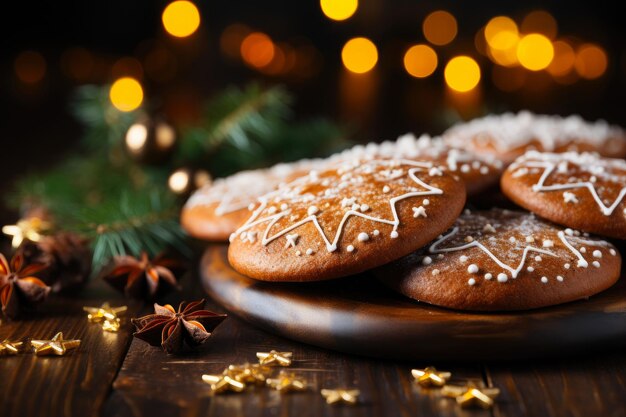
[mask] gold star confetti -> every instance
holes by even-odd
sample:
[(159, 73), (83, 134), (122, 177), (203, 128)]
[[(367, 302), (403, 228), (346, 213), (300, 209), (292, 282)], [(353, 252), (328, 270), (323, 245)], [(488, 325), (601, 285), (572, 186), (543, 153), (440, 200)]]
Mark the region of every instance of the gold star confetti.
[(51, 224), (37, 217), (31, 217), (31, 218), (19, 220), (15, 225), (7, 225), (2, 227), (2, 232), (7, 235), (12, 237), (12, 247), (18, 248), (25, 239), (35, 242), (40, 241), (42, 236), (41, 232), (43, 232), (50, 229)]
[(479, 387), (471, 382), (464, 386), (457, 386), (449, 385), (442, 388), (442, 394), (446, 396), (456, 398), (457, 403), (463, 408), (476, 407), (487, 409), (492, 407), (494, 403), (494, 399), (499, 395), (500, 391), (498, 388)]
[(118, 318), (117, 318), (110, 320), (108, 319), (104, 321), (101, 325), (103, 331), (114, 332), (118, 332), (121, 326), (121, 320)]
[(290, 366), (292, 361), (292, 352), (280, 352), (273, 350), (269, 352), (257, 352), (256, 355), (259, 360), (259, 365), (271, 365), (275, 364), (281, 366)]
[(77, 348), (80, 346), (80, 340), (64, 340), (62, 332), (58, 332), (51, 340), (31, 340), (31, 345), (34, 349), (36, 355), (40, 356), (49, 355), (55, 355), (62, 356), (66, 354), (66, 352)]
[(284, 371), (281, 371), (277, 378), (268, 378), (266, 381), (267, 385), (282, 393), (286, 392), (297, 391), (302, 391), (306, 389), (306, 382), (300, 379), (293, 373), (288, 373)]
[(245, 384), (239, 381), (228, 375), (208, 375), (204, 374), (206, 375), (202, 375), (202, 380), (206, 383), (210, 385), (212, 392), (218, 394), (223, 393), (228, 391), (237, 392), (242, 392), (245, 388)]
[(99, 323), (103, 322), (107, 320), (114, 320), (120, 315), (126, 312), (127, 308), (126, 306), (115, 307), (111, 307), (109, 303), (105, 301), (101, 307), (91, 307), (87, 306), (83, 307), (83, 310), (88, 313), (87, 317), (89, 321), (95, 323)]
[(444, 386), (447, 380), (449, 380), (451, 376), (451, 372), (445, 372), (439, 371), (433, 367), (427, 367), (424, 369), (412, 369), (411, 372), (412, 375), (415, 379), (418, 384), (425, 387), (433, 387), (431, 386), (439, 387)]
[(9, 355), (17, 355), (20, 351), (23, 344), (23, 342), (12, 342), (8, 340), (3, 340), (5, 341), (0, 342), (0, 356)]
[(360, 391), (355, 389), (322, 389), (321, 394), (326, 400), (327, 404), (333, 404), (344, 403), (352, 405), (356, 404), (358, 400), (358, 396), (360, 395)]
[(271, 371), (270, 367), (257, 364), (252, 364), (246, 363), (241, 365), (229, 365), (229, 367), (224, 370), (223, 375), (227, 375), (233, 378), (237, 381), (247, 384), (257, 384), (261, 385), (265, 383), (268, 375)]

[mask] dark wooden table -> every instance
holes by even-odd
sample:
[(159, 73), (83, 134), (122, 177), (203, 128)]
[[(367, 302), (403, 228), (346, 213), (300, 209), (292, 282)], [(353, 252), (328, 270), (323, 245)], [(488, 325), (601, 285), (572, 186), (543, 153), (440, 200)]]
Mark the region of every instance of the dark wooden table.
[[(626, 353), (617, 351), (610, 346), (601, 352), (587, 352), (584, 356), (570, 357), (564, 351), (562, 357), (549, 360), (508, 363), (483, 363), (461, 356), (458, 363), (432, 363), (426, 360), (413, 363), (382, 361), (331, 352), (283, 339), (256, 329), (235, 317), (228, 318), (216, 331), (207, 345), (184, 356), (170, 356), (133, 338), (128, 320), (119, 333), (105, 333), (97, 325), (88, 323), (81, 307), (87, 305), (99, 306), (103, 301), (129, 305), (128, 318), (150, 310), (146, 305), (129, 303), (100, 282), (94, 282), (74, 297), (53, 297), (40, 313), (18, 322), (3, 322), (0, 326), (0, 339), (40, 338), (51, 337), (56, 331), (63, 331), (66, 337), (83, 339), (81, 347), (66, 357), (38, 357), (28, 354), (0, 357), (0, 416), (147, 416), (189, 417), (196, 416), (423, 416), (626, 416)], [(255, 352), (272, 350), (293, 351), (294, 361), (290, 369), (306, 379), (311, 388), (307, 392), (282, 394), (264, 387), (253, 388), (241, 394), (210, 395), (209, 388), (201, 379), (201, 375), (219, 373), (229, 364), (256, 361)], [(453, 400), (443, 398), (437, 389), (422, 389), (412, 381), (410, 369), (430, 365), (451, 371), (455, 380), (473, 379), (502, 390), (493, 410), (463, 410)], [(328, 406), (320, 395), (320, 388), (358, 388), (361, 392), (360, 402), (354, 406)], [(165, 300), (172, 303), (204, 296), (197, 278), (186, 277), (183, 292), (171, 295)], [(219, 306), (210, 303), (210, 308), (220, 310)]]

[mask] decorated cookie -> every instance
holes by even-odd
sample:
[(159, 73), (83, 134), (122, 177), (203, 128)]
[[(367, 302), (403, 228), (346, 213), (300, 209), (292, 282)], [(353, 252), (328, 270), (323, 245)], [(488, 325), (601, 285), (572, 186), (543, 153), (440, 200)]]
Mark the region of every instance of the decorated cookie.
[(427, 303), (455, 309), (484, 311), (532, 309), (586, 298), (606, 289), (615, 283), (620, 276), (621, 256), (610, 243), (572, 229), (557, 226), (542, 220), (531, 213), (493, 209), (480, 212), (465, 212), (451, 229), (422, 249), (374, 271), (383, 281), (407, 296)]
[(377, 157), (413, 160), (420, 161), (431, 161), (440, 169), (458, 176), (464, 181), (468, 195), (474, 195), (498, 183), (503, 167), (503, 162), (490, 155), (479, 155), (461, 148), (457, 148), (446, 145), (441, 138), (422, 135), (418, 138), (411, 134), (406, 134), (393, 141), (387, 141), (380, 143), (372, 143), (365, 145), (358, 145), (337, 155), (344, 159), (357, 157), (366, 158), (377, 158)]
[(558, 154), (531, 151), (516, 160), (503, 175), (501, 183), (503, 192), (517, 204), (547, 219), (566, 226), (615, 238), (626, 239), (626, 161), (619, 159), (612, 159), (600, 157), (594, 154), (573, 152)]
[(480, 154), (494, 155), (508, 164), (528, 150), (534, 150), (552, 152), (579, 151), (597, 152), (608, 157), (626, 157), (626, 132), (619, 127), (610, 125), (604, 121), (588, 122), (575, 115), (564, 118), (559, 116), (535, 115), (527, 111), (523, 111), (516, 114), (508, 113), (500, 115), (492, 115), (456, 125), (445, 132), (443, 136), (446, 143), (452, 146), (465, 148)]
[(314, 171), (260, 198), (260, 205), (242, 227), (232, 235), (228, 255), (231, 265), (241, 273), (257, 279), (269, 281), (314, 281), (334, 278), (358, 273), (394, 260), (422, 246), (450, 226), (461, 211), (465, 200), (464, 184), (431, 163), (404, 160), (356, 159), (338, 162), (325, 170)]
[(198, 238), (214, 241), (227, 241), (229, 236), (249, 217), (258, 197), (276, 189), (282, 183), (307, 171), (321, 162), (323, 160), (303, 160), (293, 163), (280, 164), (268, 169), (263, 169), (243, 171), (228, 177), (216, 180), (196, 191), (190, 198), (183, 209), (181, 215), (181, 223), (184, 229), (191, 235)]

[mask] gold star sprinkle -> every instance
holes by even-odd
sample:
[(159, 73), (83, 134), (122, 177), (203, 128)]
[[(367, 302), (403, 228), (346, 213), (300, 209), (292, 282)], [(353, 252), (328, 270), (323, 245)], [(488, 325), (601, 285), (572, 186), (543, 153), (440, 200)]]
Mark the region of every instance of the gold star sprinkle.
[(288, 373), (284, 371), (281, 371), (277, 378), (268, 378), (266, 381), (267, 385), (282, 393), (286, 392), (297, 391), (302, 391), (306, 389), (306, 383), (302, 380), (297, 378), (294, 373)]
[(500, 391), (498, 388), (477, 387), (474, 383), (470, 382), (465, 386), (455, 386), (449, 385), (442, 388), (442, 394), (446, 396), (456, 398), (457, 403), (463, 408), (476, 407), (487, 409), (492, 407), (494, 403), (494, 399), (499, 395)]
[(256, 355), (259, 360), (259, 365), (271, 365), (275, 364), (281, 366), (290, 366), (292, 361), (292, 352), (278, 352), (274, 350), (269, 351), (271, 352), (257, 352)]
[(326, 400), (327, 404), (331, 404), (344, 403), (352, 405), (356, 404), (358, 400), (358, 396), (360, 395), (360, 391), (355, 389), (322, 389), (321, 394)]
[(20, 351), (23, 344), (23, 342), (12, 342), (8, 340), (3, 340), (5, 341), (0, 342), (0, 356), (9, 355), (17, 355)]
[(107, 320), (114, 320), (120, 315), (126, 312), (127, 308), (126, 306), (115, 307), (111, 307), (107, 301), (100, 307), (90, 307), (86, 306), (82, 309), (89, 314), (87, 317), (89, 322), (95, 323), (99, 323), (103, 322)]
[(208, 375), (204, 374), (206, 375), (202, 375), (202, 380), (206, 383), (210, 385), (212, 392), (217, 394), (222, 393), (229, 391), (236, 392), (242, 392), (245, 388), (245, 384), (235, 379), (228, 375)]
[(433, 387), (431, 386), (439, 387), (444, 386), (447, 380), (449, 380), (451, 376), (451, 372), (442, 372), (433, 367), (427, 367), (424, 369), (412, 369), (411, 372), (412, 375), (415, 379), (418, 384), (425, 387)]
[(12, 236), (12, 248), (18, 248), (25, 239), (35, 242), (41, 241), (41, 232), (51, 229), (51, 224), (37, 217), (31, 217), (31, 218), (19, 220), (15, 225), (7, 225), (2, 227), (2, 232), (7, 235)]
[(68, 351), (78, 348), (80, 345), (81, 340), (67, 340), (63, 339), (63, 333), (59, 332), (50, 340), (31, 340), (31, 345), (34, 349), (35, 354), (39, 356), (50, 355), (54, 355), (63, 356)]
[(117, 318), (110, 320), (108, 319), (104, 321), (101, 325), (103, 331), (114, 332), (118, 332), (121, 326), (121, 320), (118, 318)]
[(257, 364), (252, 364), (246, 363), (241, 365), (229, 365), (229, 367), (224, 370), (223, 375), (227, 375), (233, 378), (237, 381), (247, 384), (257, 384), (261, 385), (265, 383), (268, 375), (271, 371), (270, 367)]

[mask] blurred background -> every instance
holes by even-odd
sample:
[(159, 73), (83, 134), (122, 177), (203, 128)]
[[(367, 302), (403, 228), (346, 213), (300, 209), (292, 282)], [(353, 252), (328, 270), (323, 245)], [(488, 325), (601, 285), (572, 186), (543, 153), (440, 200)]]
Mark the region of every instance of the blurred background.
[(55, 163), (80, 136), (81, 129), (68, 110), (69, 98), (78, 85), (91, 84), (112, 84), (110, 96), (116, 108), (131, 110), (149, 99), (152, 112), (162, 113), (176, 126), (198, 119), (202, 101), (229, 85), (257, 80), (264, 85), (282, 84), (295, 94), (297, 115), (322, 115), (352, 127), (352, 139), (358, 142), (388, 140), (406, 132), (438, 134), (454, 122), (492, 112), (515, 111), (526, 108), (536, 112), (563, 114), (578, 113), (591, 121), (600, 118), (626, 126), (624, 96), (626, 81), (626, 48), (624, 44), (624, 19), (614, 2), (529, 1), (523, 2), (482, 1), (478, 2), (398, 0), (215, 1), (56, 1), (5, 3), (3, 15), (0, 90), (2, 160), (0, 171), (3, 186), (23, 171)]

